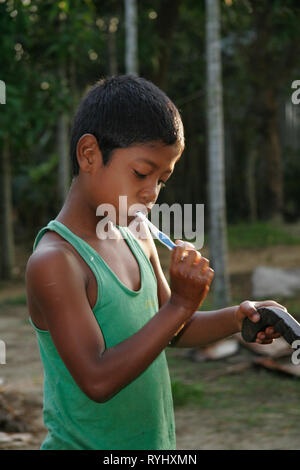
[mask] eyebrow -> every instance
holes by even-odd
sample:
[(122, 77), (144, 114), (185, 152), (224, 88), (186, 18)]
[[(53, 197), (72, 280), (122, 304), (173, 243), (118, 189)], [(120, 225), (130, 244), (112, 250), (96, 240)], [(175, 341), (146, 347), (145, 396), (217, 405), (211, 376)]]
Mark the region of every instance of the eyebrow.
[[(141, 161), (149, 164), (154, 168), (158, 169), (159, 168), (157, 164), (150, 160), (146, 158), (140, 158), (135, 161)], [(173, 170), (169, 169), (171, 170), (167, 170), (163, 173), (165, 174), (166, 173), (172, 173)]]

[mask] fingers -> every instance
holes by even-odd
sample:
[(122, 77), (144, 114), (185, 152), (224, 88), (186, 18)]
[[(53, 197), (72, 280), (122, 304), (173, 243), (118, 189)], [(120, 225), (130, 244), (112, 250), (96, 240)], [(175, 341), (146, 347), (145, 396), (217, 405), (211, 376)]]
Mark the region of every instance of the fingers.
[[(276, 330), (272, 327), (268, 327), (263, 331), (258, 333), (257, 335), (256, 342), (259, 344), (270, 344), (272, 343), (274, 339), (281, 337), (281, 334), (275, 331)], [(258, 302), (254, 302), (256, 308), (263, 307), (275, 307), (280, 308), (285, 311), (287, 312), (287, 308), (275, 301), (269, 300), (266, 301)]]
[(175, 243), (176, 245), (184, 247), (186, 250), (193, 249), (195, 249), (195, 247), (192, 243), (180, 240), (176, 240)]
[(212, 279), (214, 271), (209, 267), (209, 260), (201, 256), (200, 252), (190, 248), (186, 252), (185, 248), (180, 246), (179, 248), (175, 247), (174, 251), (177, 251), (174, 256), (175, 262), (179, 263), (179, 268), (182, 272), (188, 270), (190, 277), (198, 277), (205, 274), (207, 275), (208, 279)]
[(246, 316), (248, 316), (249, 319), (254, 322), (258, 322), (260, 320), (260, 316), (258, 312), (257, 313), (257, 308), (271, 306), (283, 309), (283, 310), (287, 311), (287, 310), (284, 306), (280, 304), (275, 301), (269, 300), (256, 302), (258, 301), (248, 301), (248, 300), (241, 303), (241, 307)]
[(263, 331), (259, 332), (257, 335), (256, 342), (260, 344), (270, 344), (272, 343), (274, 339), (278, 338), (282, 335), (281, 334), (275, 331), (274, 327), (268, 327)]
[(173, 247), (172, 254), (172, 260), (175, 264), (176, 263), (182, 260), (184, 255), (186, 251), (185, 247), (181, 245), (179, 245), (174, 248)]
[(255, 342), (259, 344), (265, 345), (273, 343), (273, 339), (261, 339), (257, 337)]
[(200, 261), (203, 262), (202, 260), (204, 259), (198, 251), (194, 250), (189, 250), (189, 251), (185, 253), (185, 257), (179, 261), (182, 261), (185, 265), (185, 266), (190, 268), (193, 266), (197, 266)]
[(274, 327), (268, 327), (264, 330), (266, 331), (261, 333), (264, 335), (266, 336), (264, 337), (268, 337), (277, 338), (281, 336), (281, 335), (278, 331), (277, 333)]
[(214, 276), (214, 270), (209, 267), (209, 260), (201, 256), (201, 253), (195, 250), (192, 244), (188, 244), (188, 248), (186, 248), (188, 242), (181, 242), (180, 240), (176, 240), (178, 246), (175, 247), (172, 251), (172, 265), (177, 267), (178, 271), (186, 277), (192, 278), (196, 278), (200, 281), (204, 282), (208, 282), (208, 288)]
[(243, 312), (250, 320), (254, 322), (258, 322), (260, 320), (260, 316), (256, 309), (256, 302), (248, 301), (249, 300), (242, 302), (240, 306)]
[(280, 308), (287, 312), (287, 311), (286, 307), (282, 305), (275, 301), (271, 300), (265, 300), (267, 301), (255, 302), (254, 303), (256, 307), (264, 307), (271, 306), (275, 307)]
[(196, 251), (194, 247), (195, 246), (188, 242), (184, 242), (180, 240), (176, 240), (176, 242), (175, 242), (177, 246), (172, 250), (172, 261), (176, 263), (180, 262), (185, 260), (185, 258), (189, 258), (188, 263), (190, 266), (193, 262), (197, 262), (196, 263), (200, 260), (201, 256), (200, 252)]
[(180, 305), (186, 305), (193, 312), (199, 308), (209, 291), (214, 272), (209, 266), (209, 261), (201, 256), (201, 254), (191, 244), (177, 240), (176, 245), (172, 251), (171, 257), (170, 274), (170, 285), (172, 294), (177, 302), (180, 298)]

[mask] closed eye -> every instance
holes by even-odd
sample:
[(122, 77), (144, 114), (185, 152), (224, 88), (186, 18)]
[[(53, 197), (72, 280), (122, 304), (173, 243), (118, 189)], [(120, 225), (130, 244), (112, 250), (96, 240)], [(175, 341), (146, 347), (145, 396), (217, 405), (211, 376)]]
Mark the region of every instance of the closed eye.
[(138, 172), (135, 170), (134, 171), (137, 177), (141, 178), (142, 179), (146, 177), (147, 175), (142, 174)]
[[(149, 175), (142, 174), (135, 170), (134, 171), (135, 174), (138, 178), (143, 179), (147, 176)], [(163, 189), (166, 185), (167, 184), (163, 181), (161, 179), (158, 183), (160, 184)]]

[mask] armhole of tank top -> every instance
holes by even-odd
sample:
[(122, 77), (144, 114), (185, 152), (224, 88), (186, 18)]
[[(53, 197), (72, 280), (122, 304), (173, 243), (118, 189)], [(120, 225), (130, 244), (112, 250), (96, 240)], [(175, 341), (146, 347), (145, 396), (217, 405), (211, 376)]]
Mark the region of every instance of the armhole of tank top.
[(41, 239), (44, 235), (46, 232), (47, 231), (49, 230), (48, 227), (43, 227), (38, 233), (34, 241), (33, 248), (33, 252), (35, 251)]
[(39, 333), (45, 334), (49, 334), (50, 336), (50, 334), (49, 330), (43, 330), (38, 328), (34, 323), (31, 317), (29, 315), (28, 320), (29, 318), (29, 322), (33, 328), (33, 329)]
[[(51, 224), (51, 222), (58, 222), (56, 221), (51, 221), (48, 225), (40, 230), (37, 235), (33, 247), (33, 252), (37, 248), (38, 244), (43, 236), (47, 231), (52, 231), (56, 233), (62, 237), (66, 241), (71, 244), (76, 251), (86, 264), (94, 275), (96, 280), (97, 288), (97, 296), (95, 304), (91, 309), (94, 312), (99, 306), (103, 297), (102, 283), (102, 279), (99, 271), (94, 265), (87, 262), (87, 259), (92, 257), (87, 253), (87, 248), (85, 247), (86, 243), (84, 240), (80, 239), (83, 245), (83, 249), (79, 251), (70, 240), (66, 239), (63, 234), (63, 230), (59, 230), (55, 224)], [(70, 238), (76, 237), (67, 227), (63, 227), (70, 233)], [(33, 325), (37, 331), (43, 332), (49, 330), (38, 330), (34, 323)]]

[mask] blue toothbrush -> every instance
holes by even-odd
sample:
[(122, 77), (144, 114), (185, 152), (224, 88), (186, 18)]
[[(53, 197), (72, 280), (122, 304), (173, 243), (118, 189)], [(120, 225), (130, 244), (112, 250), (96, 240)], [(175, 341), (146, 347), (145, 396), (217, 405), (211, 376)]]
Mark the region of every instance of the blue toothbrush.
[(134, 215), (139, 217), (139, 218), (147, 223), (153, 235), (164, 245), (170, 250), (177, 246), (169, 237), (158, 229), (155, 225), (151, 223), (147, 217), (146, 218), (145, 214), (140, 211), (137, 211)]

